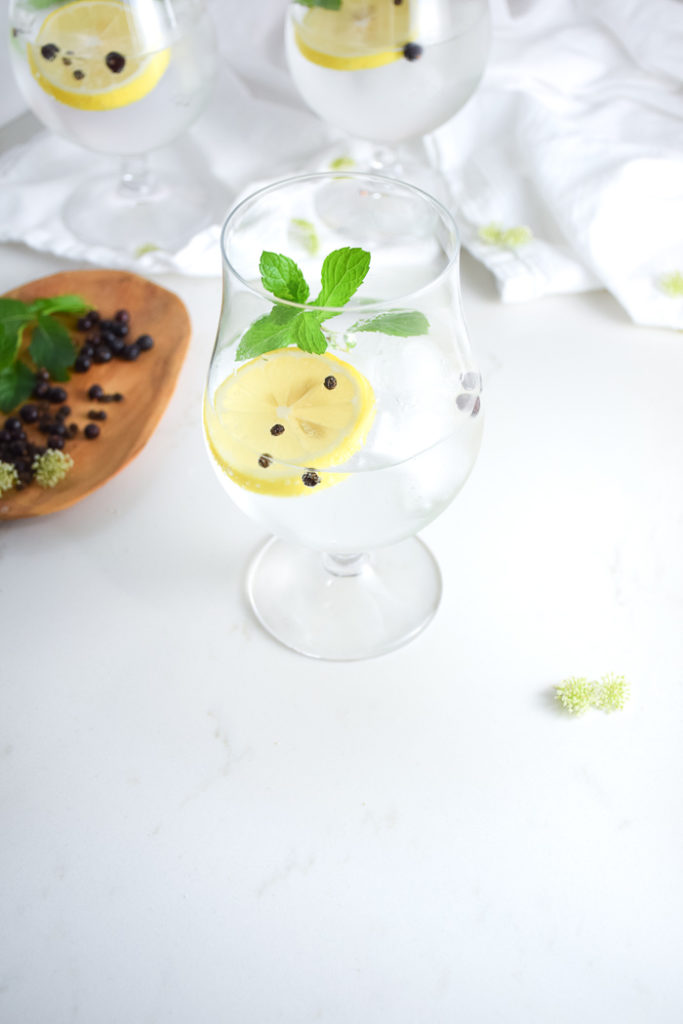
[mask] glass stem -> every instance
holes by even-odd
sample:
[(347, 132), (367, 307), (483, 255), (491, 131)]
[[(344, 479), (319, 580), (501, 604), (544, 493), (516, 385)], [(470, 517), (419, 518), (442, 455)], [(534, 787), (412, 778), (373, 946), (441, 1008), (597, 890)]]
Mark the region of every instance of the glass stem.
[(391, 175), (399, 166), (396, 151), (388, 146), (379, 146), (373, 150), (370, 160), (370, 169), (376, 173)]
[(358, 554), (335, 554), (323, 553), (322, 558), (323, 564), (326, 570), (333, 575), (339, 577), (351, 577), (360, 575), (368, 559), (368, 555), (364, 553)]
[(150, 196), (155, 191), (155, 183), (147, 155), (142, 154), (123, 158), (118, 188), (119, 195), (131, 201), (142, 200)]

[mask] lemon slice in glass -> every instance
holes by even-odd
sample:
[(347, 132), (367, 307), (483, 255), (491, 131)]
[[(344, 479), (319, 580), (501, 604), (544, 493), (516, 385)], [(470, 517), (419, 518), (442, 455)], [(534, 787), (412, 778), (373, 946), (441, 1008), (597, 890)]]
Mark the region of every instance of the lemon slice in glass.
[(157, 85), (169, 62), (169, 49), (164, 49), (150, 54), (135, 20), (132, 8), (116, 0), (75, 0), (52, 11), (45, 19), (34, 42), (28, 45), (28, 61), (33, 76), (44, 91), (62, 103), (82, 110), (103, 111), (123, 107), (142, 99)]
[(311, 354), (292, 347), (269, 352), (245, 363), (217, 388), (213, 402), (205, 401), (205, 429), (209, 446), (217, 462), (234, 482), (247, 490), (282, 497), (311, 493), (339, 482), (346, 474), (320, 472), (346, 462), (364, 443), (375, 415), (374, 393), (367, 379), (351, 365), (330, 354)]
[(353, 70), (378, 67), (402, 58), (404, 45), (411, 41), (411, 20), (409, 0), (396, 5), (393, 0), (345, 0), (337, 11), (313, 6), (294, 27), (295, 40), (299, 50), (306, 59), (321, 66), (338, 70)]

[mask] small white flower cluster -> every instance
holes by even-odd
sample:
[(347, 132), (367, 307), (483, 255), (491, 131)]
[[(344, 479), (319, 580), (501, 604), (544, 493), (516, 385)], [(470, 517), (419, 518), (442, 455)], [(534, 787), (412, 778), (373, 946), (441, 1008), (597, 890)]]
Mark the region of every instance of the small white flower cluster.
[(556, 687), (556, 698), (570, 714), (583, 714), (590, 706), (609, 713), (618, 710), (622, 710), (630, 695), (630, 686), (625, 680), (624, 676), (610, 673), (602, 677), (600, 681), (590, 681), (585, 677), (569, 677)]
[(610, 673), (603, 677), (596, 693), (595, 706), (604, 711), (611, 712), (618, 710), (622, 710), (630, 695), (630, 686), (623, 676)]
[(74, 464), (71, 456), (57, 449), (47, 449), (43, 454), (35, 457), (32, 465), (35, 481), (42, 487), (53, 487), (65, 477)]
[(10, 463), (0, 460), (0, 496), (6, 491), (12, 489), (18, 481), (18, 474), (14, 465)]

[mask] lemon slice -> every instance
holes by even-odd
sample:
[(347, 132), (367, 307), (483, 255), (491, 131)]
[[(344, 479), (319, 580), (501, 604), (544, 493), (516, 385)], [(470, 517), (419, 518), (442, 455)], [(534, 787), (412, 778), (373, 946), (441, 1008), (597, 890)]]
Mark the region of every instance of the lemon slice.
[(393, 0), (345, 0), (339, 10), (331, 10), (320, 7), (311, 8), (294, 27), (295, 40), (299, 50), (306, 59), (321, 66), (338, 70), (353, 70), (379, 67), (402, 58), (404, 45), (411, 40), (410, 0), (405, 0), (397, 6)]
[(101, 111), (123, 107), (142, 99), (155, 87), (169, 63), (169, 49), (164, 49), (150, 55), (136, 23), (132, 8), (116, 0), (76, 0), (52, 11), (43, 21), (35, 41), (28, 45), (28, 61), (33, 76), (44, 91), (62, 103), (82, 110)]
[(330, 354), (309, 354), (297, 348), (284, 348), (260, 356), (244, 364), (218, 387), (213, 402), (205, 401), (205, 429), (208, 442), (215, 459), (233, 481), (247, 490), (282, 497), (312, 493), (340, 481), (345, 474), (320, 472), (325, 469), (344, 463), (362, 446), (373, 421), (375, 409), (374, 395), (368, 380), (352, 366)]

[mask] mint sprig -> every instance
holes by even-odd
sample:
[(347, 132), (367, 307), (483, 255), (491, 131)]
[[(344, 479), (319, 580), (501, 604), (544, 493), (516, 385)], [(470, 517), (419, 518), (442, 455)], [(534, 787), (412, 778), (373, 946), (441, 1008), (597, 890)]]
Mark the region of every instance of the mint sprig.
[[(309, 301), (310, 289), (301, 270), (291, 257), (265, 250), (262, 254), (259, 263), (262, 284), (274, 297), (306, 308), (278, 305), (252, 323), (241, 338), (236, 354), (236, 360), (252, 358), (278, 348), (294, 345), (307, 352), (320, 354), (326, 351), (329, 340), (322, 325), (326, 320), (339, 315), (363, 282), (370, 268), (371, 254), (362, 248), (344, 247), (333, 251), (326, 256), (321, 267), (321, 288), (316, 299)], [(410, 310), (394, 310), (357, 322), (348, 331), (375, 332), (405, 337), (429, 333), (429, 322), (422, 312)]]
[[(87, 311), (90, 307), (81, 297), (74, 295), (63, 295), (47, 298), (39, 298), (28, 304), (18, 299), (0, 298), (0, 410), (7, 414), (30, 396), (36, 381), (35, 370), (45, 368), (54, 380), (63, 381), (69, 379), (69, 369), (74, 363), (77, 352), (68, 330), (58, 319), (52, 319), (57, 315), (78, 315)], [(31, 338), (27, 348), (24, 344), (24, 331), (30, 331)]]

